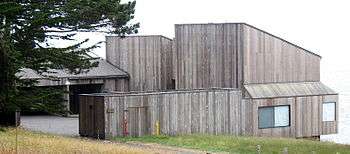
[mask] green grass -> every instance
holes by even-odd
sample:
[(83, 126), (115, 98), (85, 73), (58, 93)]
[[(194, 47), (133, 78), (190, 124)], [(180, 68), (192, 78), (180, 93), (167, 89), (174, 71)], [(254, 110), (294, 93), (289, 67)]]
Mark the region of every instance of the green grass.
[(342, 145), (329, 142), (324, 142), (299, 139), (275, 138), (248, 137), (219, 136), (209, 135), (186, 135), (184, 136), (175, 136), (171, 137), (167, 136), (149, 136), (134, 138), (130, 137), (120, 138), (115, 138), (116, 141), (123, 142), (128, 142), (132, 141), (152, 143), (156, 143), (173, 146), (196, 149), (214, 152), (244, 153), (256, 153), (256, 146), (259, 145), (261, 146), (261, 153), (273, 154), (277, 154), (282, 153), (283, 149), (287, 147), (289, 154), (296, 153), (305, 153), (312, 154), (313, 152), (319, 154), (328, 154), (337, 153), (337, 152), (341, 154), (350, 153), (350, 145)]
[[(224, 136), (202, 135), (195, 134), (197, 135), (173, 136), (148, 136), (136, 138), (129, 137), (123, 138), (115, 138), (115, 141), (122, 142), (129, 142), (133, 141), (149, 143), (156, 143), (164, 145), (202, 150), (213, 152), (246, 153), (256, 153), (256, 145), (261, 145), (261, 153), (276, 154), (281, 153), (286, 146), (287, 146), (289, 154), (298, 153), (302, 153), (312, 154), (313, 152), (319, 154), (330, 154), (338, 152), (340, 154), (350, 153), (350, 145), (342, 145), (329, 142), (323, 142), (298, 139), (274, 138), (242, 137)], [(18, 129), (18, 149), (19, 153), (102, 153), (153, 153), (155, 149), (145, 149), (141, 147), (132, 147), (117, 143), (107, 143), (99, 141), (81, 138), (76, 138), (59, 136), (27, 131), (22, 129)], [(15, 142), (16, 130), (13, 128), (0, 128), (0, 153), (15, 153)]]

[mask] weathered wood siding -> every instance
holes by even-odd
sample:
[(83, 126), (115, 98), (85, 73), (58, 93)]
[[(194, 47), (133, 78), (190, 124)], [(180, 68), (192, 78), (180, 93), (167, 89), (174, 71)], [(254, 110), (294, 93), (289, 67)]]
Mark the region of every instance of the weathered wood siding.
[(101, 138), (101, 139), (105, 138), (105, 126), (104, 101), (104, 97), (98, 96), (80, 96), (79, 101), (80, 99), (79, 112), (79, 134), (82, 136), (86, 136), (90, 137)]
[(337, 121), (330, 121), (322, 122), (322, 134), (334, 134), (338, 132), (339, 115), (339, 110), (338, 95), (325, 95), (327, 96), (323, 96), (323, 101), (326, 102), (336, 102), (336, 116), (335, 120)]
[(128, 36), (124, 38), (116, 37), (112, 36), (108, 36), (106, 39), (106, 57), (107, 61), (129, 73), (130, 77), (129, 82), (129, 90), (134, 91), (162, 90), (167, 89), (171, 81), (172, 75), (172, 40), (161, 36)]
[(241, 120), (241, 95), (240, 91), (234, 90), (196, 90), (194, 91), (155, 92), (151, 93), (137, 94), (123, 94), (105, 97), (105, 109), (106, 136), (123, 136), (123, 125), (124, 119), (128, 119), (128, 126), (127, 126), (129, 135), (134, 136), (148, 135), (156, 133), (156, 123), (159, 122), (160, 130), (161, 134), (173, 135), (182, 134), (200, 133), (215, 134), (228, 134), (237, 135), (241, 134), (241, 130), (240, 126)]
[(243, 41), (242, 48), (244, 55), (244, 60), (243, 58), (244, 66), (244, 84), (255, 83), (287, 82), (314, 81), (320, 81), (320, 57), (286, 41), (272, 35), (247, 24), (243, 24), (242, 33)]
[(129, 79), (127, 78), (119, 78), (117, 79), (103, 79), (103, 91), (110, 91), (108, 92), (115, 91), (120, 91), (125, 92), (129, 91)]
[[(97, 137), (97, 133), (101, 138), (105, 135), (108, 138), (128, 135), (132, 136), (153, 135), (157, 133), (157, 123), (159, 123), (160, 133), (168, 135), (190, 134), (195, 133), (241, 135), (275, 137), (291, 137), (295, 138), (310, 137), (337, 133), (337, 127), (339, 116), (338, 95), (332, 95), (314, 96), (259, 99), (242, 99), (240, 91), (227, 89), (213, 89), (211, 90), (198, 90), (182, 91), (160, 92), (127, 93), (102, 94), (97, 96), (89, 95), (81, 96), (79, 123), (79, 133), (84, 136), (90, 136)], [(266, 106), (278, 106), (281, 105), (290, 105), (290, 126), (284, 127), (258, 129), (258, 108)], [(336, 102), (336, 121), (332, 122), (322, 122), (322, 106), (323, 102)], [(104, 133), (99, 131), (104, 128)], [(124, 129), (127, 129), (126, 133)]]
[(174, 69), (178, 89), (190, 89), (214, 87), (224, 87), (239, 88), (242, 84), (259, 83), (320, 81), (320, 58), (319, 56), (304, 49), (266, 32), (244, 23), (223, 23), (221, 24), (183, 24), (175, 25), (175, 33), (176, 39), (174, 49), (175, 56), (174, 57), (175, 64)]
[[(247, 118), (243, 133), (248, 135), (250, 134), (254, 136), (285, 137), (311, 137), (329, 134), (337, 133), (337, 124), (338, 118), (333, 122), (322, 122), (322, 106), (323, 102), (328, 101), (337, 102), (338, 100), (337, 95), (325, 95), (323, 96), (294, 97), (281, 98), (261, 99), (247, 99), (245, 105), (244, 111), (245, 115), (242, 115)], [(282, 127), (261, 129), (258, 128), (258, 108), (265, 106), (277, 106), (280, 105), (290, 105), (290, 126), (286, 127)], [(336, 112), (336, 118), (338, 116), (338, 108)]]
[(242, 26), (238, 24), (184, 24), (179, 25), (175, 25), (175, 48), (174, 52), (176, 55), (175, 59), (176, 63), (175, 69), (176, 75), (176, 89), (191, 89), (215, 87), (228, 88), (238, 88), (241, 86), (242, 76), (242, 64), (241, 45), (240, 47), (242, 37), (240, 33)]

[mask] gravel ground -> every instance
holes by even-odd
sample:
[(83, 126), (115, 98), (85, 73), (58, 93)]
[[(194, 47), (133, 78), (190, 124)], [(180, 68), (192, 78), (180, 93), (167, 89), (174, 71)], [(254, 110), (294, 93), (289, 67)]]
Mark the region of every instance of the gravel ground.
[(79, 136), (78, 132), (79, 126), (78, 117), (69, 117), (49, 116), (21, 116), (21, 126), (26, 129), (29, 130), (34, 131), (38, 131), (46, 133), (61, 135), (70, 136)]

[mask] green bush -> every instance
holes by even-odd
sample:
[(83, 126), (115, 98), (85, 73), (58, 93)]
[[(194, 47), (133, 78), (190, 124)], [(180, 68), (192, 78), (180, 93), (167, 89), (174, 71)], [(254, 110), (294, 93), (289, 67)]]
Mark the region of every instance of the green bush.
[(66, 113), (65, 107), (62, 102), (64, 102), (63, 95), (65, 91), (64, 91), (62, 87), (57, 86), (55, 87), (21, 87), (18, 93), (18, 97), (16, 103), (19, 108), (20, 108), (22, 113), (44, 112), (47, 113), (54, 114), (58, 114), (62, 115)]

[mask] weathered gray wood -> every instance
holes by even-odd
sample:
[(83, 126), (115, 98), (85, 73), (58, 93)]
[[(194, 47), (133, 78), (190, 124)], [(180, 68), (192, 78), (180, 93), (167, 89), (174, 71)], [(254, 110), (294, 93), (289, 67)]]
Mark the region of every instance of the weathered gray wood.
[(106, 57), (107, 61), (129, 73), (130, 77), (128, 90), (133, 91), (165, 90), (171, 84), (172, 74), (173, 76), (172, 61), (173, 56), (172, 53), (172, 40), (165, 37), (156, 35), (150, 36), (129, 36), (122, 38), (114, 36), (110, 36), (106, 37)]
[(99, 138), (105, 138), (105, 112), (106, 112), (104, 108), (104, 97), (98, 96), (81, 96), (80, 99), (80, 109), (81, 113), (79, 117), (79, 134), (83, 136), (87, 136)]
[[(243, 89), (245, 84), (262, 83), (284, 83), (314, 81), (320, 81), (319, 70), (319, 56), (273, 35), (246, 24), (228, 24), (195, 24), (175, 25), (175, 31), (176, 39), (172, 40), (159, 36), (142, 36), (121, 38), (117, 37), (107, 37), (107, 60), (117, 66), (127, 71), (130, 75), (129, 84), (126, 80), (108, 81), (111, 83), (115, 82), (115, 89), (121, 91), (145, 91), (141, 92), (116, 93), (104, 96), (105, 118), (105, 132), (107, 137), (123, 136), (124, 121), (128, 122), (128, 135), (137, 136), (148, 134), (156, 134), (158, 122), (162, 134), (174, 135), (196, 133), (246, 135), (284, 137), (310, 137), (337, 132), (337, 122), (322, 122), (322, 102), (327, 101), (338, 101), (337, 95), (324, 96), (325, 92), (317, 96), (312, 91), (325, 91), (324, 87), (316, 85), (313, 89), (307, 85), (301, 88), (293, 84), (287, 88), (283, 86), (275, 86), (272, 97), (268, 99), (266, 94), (252, 97), (261, 93), (269, 93), (268, 89), (260, 85), (251, 91), (247, 92)], [(273, 105), (290, 105), (290, 126), (286, 127), (263, 129), (258, 129), (258, 107)], [(87, 134), (91, 131), (90, 123), (96, 121), (89, 121), (90, 114), (87, 110), (83, 117), (88, 117), (80, 122), (86, 128), (82, 128), (80, 132)], [(164, 92), (159, 90), (166, 90), (170, 87), (173, 77), (176, 81), (176, 89), (182, 90)], [(95, 100), (85, 97), (82, 101), (88, 103)], [(336, 120), (338, 120), (338, 103), (337, 105)], [(277, 96), (282, 95), (286, 90), (289, 95)], [(243, 100), (240, 89), (245, 95)], [(204, 88), (207, 90), (192, 90)], [(217, 87), (222, 89), (208, 89)], [(225, 88), (238, 88), (236, 89), (224, 89)]]
[(272, 35), (266, 32), (260, 30), (250, 25), (242, 24), (243, 30), (241, 36), (243, 36), (243, 40), (244, 66), (243, 64), (244, 72), (244, 84), (253, 83), (262, 83), (281, 82), (320, 81), (320, 57), (301, 48)]
[[(208, 90), (196, 90), (161, 92), (127, 93), (118, 93), (106, 95), (96, 96), (91, 95), (81, 96), (81, 113), (79, 121), (80, 124), (79, 133), (84, 136), (101, 136), (105, 135), (108, 138), (116, 136), (124, 136), (124, 120), (127, 119), (128, 131), (129, 135), (136, 136), (156, 134), (156, 125), (158, 122), (161, 134), (173, 135), (199, 133), (245, 135), (283, 137), (313, 137), (325, 134), (337, 133), (337, 125), (339, 114), (338, 99), (337, 95), (295, 97), (279, 98), (257, 99), (241, 99), (241, 92), (234, 89), (210, 89)], [(266, 106), (275, 106), (278, 105), (290, 105), (290, 126), (284, 127), (261, 129), (258, 128), (258, 108)], [(332, 122), (322, 122), (322, 102), (336, 102), (336, 121)], [(99, 133), (101, 129), (105, 130), (104, 134)], [(102, 123), (105, 126), (101, 127)], [(104, 113), (101, 113), (103, 109)]]
[[(325, 96), (319, 96), (297, 97), (282, 98), (260, 99), (253, 99), (249, 102), (244, 103), (244, 105), (241, 109), (247, 113), (243, 114), (246, 123), (241, 126), (244, 130), (244, 134), (251, 134), (257, 136), (263, 136), (286, 137), (312, 137), (319, 136), (324, 134), (328, 134), (337, 133), (337, 121), (331, 122), (322, 122), (322, 102), (328, 101), (337, 102), (337, 95), (329, 95)], [(290, 105), (290, 126), (277, 128), (259, 129), (257, 124), (258, 116), (258, 108), (265, 106), (275, 106), (277, 105)], [(254, 127), (250, 130), (250, 126)], [(250, 104), (250, 107), (245, 107)], [(336, 117), (338, 114), (336, 111)]]
[(242, 78), (237, 78), (242, 73), (237, 74), (238, 70), (241, 70), (240, 62), (236, 59), (239, 59), (237, 39), (239, 29), (238, 29), (236, 24), (185, 24), (183, 25), (175, 25), (175, 31), (176, 39), (175, 43), (176, 65), (176, 86), (179, 89), (193, 89), (214, 87), (229, 88), (236, 88), (240, 87), (241, 81)]
[[(336, 121), (324, 122), (322, 122), (322, 128), (322, 134), (333, 134), (338, 132), (339, 113), (339, 110), (338, 95), (326, 95), (328, 96), (323, 96), (323, 102), (335, 102), (336, 104)], [(322, 111), (320, 115), (322, 121)]]
[[(101, 104), (105, 107), (99, 107), (104, 109), (104, 119), (102, 120), (105, 124), (105, 134), (106, 138), (117, 136), (123, 136), (123, 122), (125, 118), (124, 110), (127, 110), (127, 122), (129, 136), (137, 136), (155, 134), (157, 121), (159, 121), (161, 133), (171, 135), (198, 133), (221, 134), (232, 134), (234, 135), (241, 134), (240, 128), (230, 128), (238, 126), (234, 123), (241, 121), (237, 116), (231, 117), (233, 123), (230, 125), (231, 120), (227, 120), (228, 116), (232, 115), (228, 109), (228, 105), (238, 106), (237, 104), (241, 103), (240, 91), (233, 89), (217, 89), (215, 90), (200, 90), (186, 91), (164, 92), (156, 92), (132, 94), (123, 94), (117, 93), (113, 95), (97, 96), (100, 98), (104, 98), (104, 103), (96, 103), (101, 101), (94, 100), (94, 96), (82, 96), (82, 108), (86, 104), (90, 103)], [(91, 120), (91, 113), (86, 112), (80, 117), (83, 119)], [(91, 126), (98, 121), (87, 121)], [(98, 114), (93, 115), (95, 116), (101, 115), (100, 111), (94, 111)], [(233, 114), (241, 114), (239, 109), (235, 108), (238, 113)], [(82, 131), (86, 128), (82, 125), (80, 129)], [(97, 131), (92, 128), (87, 132)], [(88, 103), (85, 102), (86, 98), (88, 99)], [(88, 134), (89, 136), (94, 134)]]
[(266, 32), (249, 25), (241, 23), (224, 23), (220, 24), (181, 24), (175, 25), (175, 42), (174, 53), (176, 54), (174, 72), (176, 72), (177, 89), (193, 89), (213, 87), (223, 87), (238, 88), (243, 84), (256, 83), (318, 81), (320, 80), (320, 57), (317, 55)]

